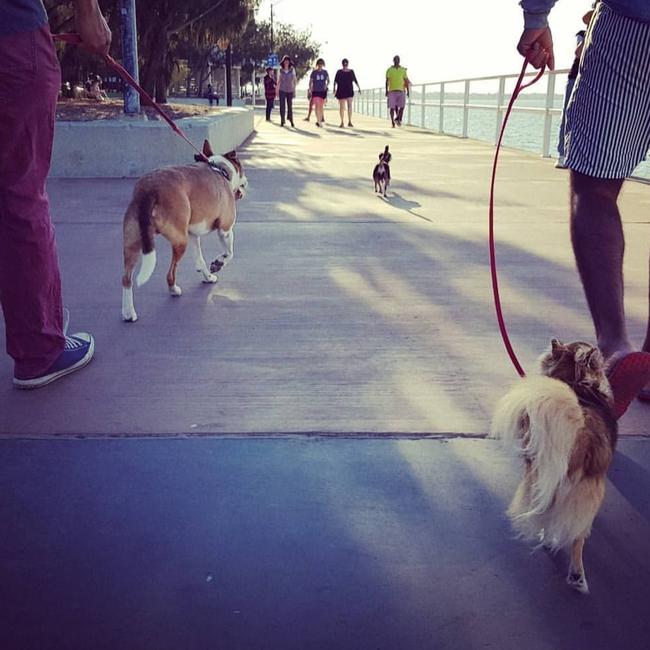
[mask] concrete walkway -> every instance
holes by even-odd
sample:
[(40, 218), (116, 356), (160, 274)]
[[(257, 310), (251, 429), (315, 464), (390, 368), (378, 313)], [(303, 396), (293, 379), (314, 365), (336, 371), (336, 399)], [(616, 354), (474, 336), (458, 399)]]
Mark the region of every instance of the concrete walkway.
[[(179, 299), (169, 297), (164, 279), (169, 258), (168, 242), (158, 238), (159, 263), (153, 278), (135, 297), (140, 320), (133, 325), (120, 322), (121, 222), (134, 180), (52, 180), (50, 187), (57, 228), (66, 302), (72, 313), (71, 331), (86, 328), (97, 336), (97, 358), (87, 370), (34, 395), (12, 390), (9, 358), (0, 357), (1, 435), (109, 435), (322, 433), (485, 434), (494, 401), (516, 376), (505, 353), (495, 323), (487, 265), (486, 210), (491, 146), (408, 129), (392, 130), (379, 120), (356, 118), (357, 129), (317, 128), (298, 119), (296, 131), (263, 122), (243, 156), (250, 182), (250, 195), (240, 206), (234, 261), (217, 285), (202, 285), (188, 255), (179, 273), (184, 295)], [(593, 339), (592, 328), (574, 266), (568, 237), (566, 172), (554, 169), (551, 162), (526, 153), (505, 152), (498, 182), (498, 250), (504, 306), (514, 346), (529, 371), (551, 337)], [(647, 314), (650, 186), (630, 182), (621, 199), (628, 245), (626, 257), (627, 309), (633, 339), (642, 342)], [(374, 195), (370, 178), (377, 154), (388, 143), (392, 150), (394, 183), (387, 201)], [(647, 435), (650, 407), (635, 403), (621, 425), (625, 434)], [(207, 257), (216, 252), (216, 242), (206, 243)]]
[[(610, 472), (607, 496), (584, 555), (592, 595), (582, 598), (564, 585), (567, 557), (536, 552), (512, 537), (504, 512), (520, 474), (519, 463), (496, 442), (483, 439), (494, 401), (515, 377), (496, 331), (489, 287), (485, 228), (490, 146), (408, 130), (392, 131), (379, 121), (357, 118), (357, 129), (317, 128), (300, 121), (296, 132), (263, 123), (244, 153), (252, 193), (241, 205), (234, 261), (216, 286), (201, 285), (189, 258), (181, 269), (182, 298), (172, 300), (165, 291), (168, 244), (158, 239), (159, 265), (151, 282), (136, 293), (137, 324), (120, 321), (121, 220), (134, 180), (52, 181), (50, 188), (56, 219), (66, 301), (72, 312), (72, 328), (88, 328), (97, 336), (97, 358), (86, 370), (33, 394), (11, 390), (9, 360), (0, 358), (0, 637), (1, 650), (463, 650), (481, 648), (504, 650), (646, 650), (650, 636), (650, 436), (648, 408), (636, 403), (621, 423), (623, 436)], [(571, 258), (566, 219), (566, 174), (534, 156), (506, 151), (499, 179), (497, 220), (503, 297), (514, 345), (528, 370), (551, 336), (591, 339), (591, 327)], [(634, 340), (641, 341), (646, 316), (649, 186), (629, 183), (622, 200), (627, 238), (627, 305)], [(377, 154), (388, 142), (394, 154), (392, 193), (386, 201), (373, 195), (370, 176)]]

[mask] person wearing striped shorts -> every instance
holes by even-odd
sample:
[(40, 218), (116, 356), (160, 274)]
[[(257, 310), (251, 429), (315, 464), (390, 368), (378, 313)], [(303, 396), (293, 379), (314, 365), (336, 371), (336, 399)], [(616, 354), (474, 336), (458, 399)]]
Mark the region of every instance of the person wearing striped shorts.
[[(609, 376), (619, 414), (637, 395), (641, 400), (650, 401), (650, 321), (641, 351), (636, 351), (627, 333), (623, 302), (623, 271), (624, 236), (617, 200), (624, 181), (645, 157), (650, 148), (650, 2), (646, 0), (606, 0), (597, 3), (587, 32), (575, 87), (567, 108), (566, 123), (566, 165), (570, 170), (571, 196), (571, 237), (577, 265), (593, 320), (599, 346), (609, 361)], [(536, 68), (554, 68), (553, 44), (547, 16), (557, 0), (520, 0), (524, 13), (524, 29), (516, 49)]]

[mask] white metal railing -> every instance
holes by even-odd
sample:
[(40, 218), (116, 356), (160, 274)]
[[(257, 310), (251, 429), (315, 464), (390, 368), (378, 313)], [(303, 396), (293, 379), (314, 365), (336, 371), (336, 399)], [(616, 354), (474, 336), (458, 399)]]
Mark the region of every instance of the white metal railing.
[[(464, 138), (469, 138), (470, 115), (473, 111), (494, 112), (494, 142), (496, 143), (501, 124), (510, 95), (505, 92), (508, 81), (518, 79), (518, 74), (503, 75), (441, 81), (412, 86), (405, 110), (406, 124), (436, 131), (442, 134), (454, 135)], [(556, 151), (551, 142), (553, 116), (561, 117), (562, 105), (556, 107), (556, 77), (560, 75), (564, 76), (570, 71), (563, 69), (548, 72), (543, 76), (546, 80), (545, 99), (543, 106), (525, 106), (514, 104), (513, 113), (534, 114), (543, 117), (541, 148), (542, 156), (548, 157)], [(355, 97), (355, 108), (358, 113), (376, 117), (388, 117), (388, 112), (384, 88), (373, 88)], [(497, 93), (483, 91), (475, 94), (488, 97), (495, 96), (495, 103), (473, 103), (472, 89), (479, 85), (483, 88), (493, 83)], [(459, 129), (446, 130), (445, 123), (447, 109), (462, 111)], [(460, 87), (453, 94), (462, 97), (462, 101), (447, 101), (449, 89), (454, 86)], [(428, 109), (438, 110), (437, 127), (427, 119)], [(543, 83), (529, 91), (539, 96), (540, 91), (536, 88), (544, 88)], [(435, 101), (431, 101), (431, 96), (437, 96)], [(536, 74), (531, 72), (527, 77)]]

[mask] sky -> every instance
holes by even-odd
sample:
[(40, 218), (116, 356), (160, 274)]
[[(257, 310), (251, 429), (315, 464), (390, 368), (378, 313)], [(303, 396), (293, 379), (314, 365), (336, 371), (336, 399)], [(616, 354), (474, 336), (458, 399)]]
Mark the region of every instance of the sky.
[[(363, 88), (379, 87), (384, 83), (385, 71), (392, 63), (392, 56), (399, 54), (412, 82), (416, 84), (462, 78), (517, 73), (521, 66), (521, 60), (515, 48), (523, 27), (522, 11), (516, 0), (357, 0), (328, 0), (321, 2), (302, 0), (273, 0), (275, 21), (289, 23), (298, 28), (311, 30), (315, 41), (321, 44), (321, 53), (331, 74), (337, 70), (343, 57), (348, 58)], [(590, 8), (591, 2), (584, 0), (559, 0), (549, 17), (555, 45), (556, 68), (570, 68), (575, 48), (575, 32), (583, 28), (581, 17)], [(257, 19), (266, 20), (270, 18), (271, 0), (262, 0)]]

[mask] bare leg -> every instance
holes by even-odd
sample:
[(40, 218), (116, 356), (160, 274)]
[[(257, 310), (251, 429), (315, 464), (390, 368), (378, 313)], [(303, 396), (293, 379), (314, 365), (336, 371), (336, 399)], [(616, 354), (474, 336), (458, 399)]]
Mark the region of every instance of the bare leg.
[(348, 126), (353, 127), (352, 120), (353, 106), (353, 102), (352, 98), (348, 98), (346, 101), (347, 105), (348, 115)]
[[(643, 351), (650, 352), (650, 285), (649, 287), (649, 294), (648, 298), (649, 304), (649, 312), (648, 317), (647, 330), (645, 340), (642, 348)], [(649, 263), (649, 277), (650, 275), (650, 261)]]
[(340, 124), (339, 126), (342, 127), (344, 126), (345, 106), (345, 100), (341, 99), (339, 101)]
[(569, 570), (567, 578), (568, 585), (584, 594), (589, 593), (588, 585), (586, 579), (583, 563), (583, 549), (585, 541), (585, 537), (580, 537), (573, 542)]
[(575, 257), (596, 332), (598, 344), (606, 357), (621, 356), (633, 350), (626, 331), (623, 300), (623, 257), (625, 244), (620, 215), (617, 205), (617, 198), (623, 183), (623, 179), (599, 179), (571, 171), (571, 234)]
[(180, 244), (176, 244), (172, 246), (172, 258), (169, 270), (167, 276), (167, 282), (170, 293), (174, 296), (180, 296), (182, 292), (181, 288), (176, 283), (176, 275), (177, 267), (185, 252), (187, 245), (186, 241)]

